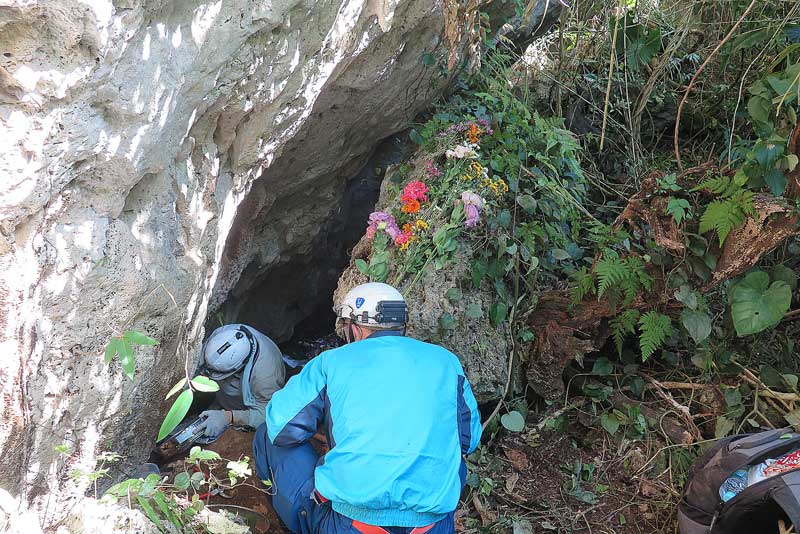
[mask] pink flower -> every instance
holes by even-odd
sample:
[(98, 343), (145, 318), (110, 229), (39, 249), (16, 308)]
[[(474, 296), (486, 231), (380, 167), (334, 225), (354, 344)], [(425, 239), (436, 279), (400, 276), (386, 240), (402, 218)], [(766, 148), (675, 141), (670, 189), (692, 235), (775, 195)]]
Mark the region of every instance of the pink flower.
[(461, 201), (464, 206), (466, 218), (465, 223), (465, 227), (470, 228), (475, 227), (478, 223), (484, 204), (483, 199), (478, 195), (469, 191), (464, 191), (461, 196)]
[(404, 231), (398, 235), (395, 239), (395, 244), (399, 246), (403, 249), (407, 248), (410, 243), (414, 238), (413, 231)]
[(407, 203), (413, 201), (426, 202), (427, 198), (426, 194), (429, 190), (426, 184), (420, 181), (412, 181), (407, 184), (401, 197), (402, 202)]
[(427, 160), (424, 165), (426, 175), (430, 178), (437, 178), (443, 175), (442, 171), (437, 168), (435, 164), (431, 160)]
[(384, 230), (394, 241), (400, 233), (400, 230), (395, 220), (391, 215), (384, 212), (374, 212), (369, 215), (367, 232), (368, 238), (373, 238), (378, 230)]

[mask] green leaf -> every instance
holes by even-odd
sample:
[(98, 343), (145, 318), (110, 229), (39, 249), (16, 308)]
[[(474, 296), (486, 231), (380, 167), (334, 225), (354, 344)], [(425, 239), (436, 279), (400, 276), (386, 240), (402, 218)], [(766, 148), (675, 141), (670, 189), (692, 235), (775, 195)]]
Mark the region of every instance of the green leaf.
[(682, 303), (687, 307), (693, 310), (696, 310), (698, 306), (697, 292), (689, 286), (684, 284), (675, 292), (675, 297), (678, 301)]
[(465, 313), (468, 318), (473, 319), (480, 319), (483, 315), (483, 311), (479, 303), (472, 303), (468, 305)]
[(683, 325), (696, 344), (699, 344), (710, 336), (712, 325), (711, 317), (707, 313), (687, 308), (681, 313), (681, 320)]
[(618, 431), (620, 426), (620, 422), (618, 418), (612, 413), (602, 413), (600, 419), (601, 425), (609, 434), (614, 435)]
[(559, 248), (555, 248), (551, 251), (555, 259), (560, 261), (567, 260), (571, 258), (569, 254), (566, 250)]
[[(220, 455), (214, 451), (206, 450), (198, 446), (195, 446), (190, 449), (190, 454), (188, 460), (193, 463), (200, 461), (206, 461), (217, 460), (221, 459)], [(204, 476), (201, 472), (200, 474), (201, 478)], [(194, 479), (194, 473), (192, 477)]]
[(717, 418), (715, 426), (715, 438), (719, 439), (728, 435), (729, 435), (734, 428), (734, 422), (726, 417), (721, 416)]
[(131, 344), (145, 345), (150, 346), (157, 345), (158, 341), (157, 340), (137, 331), (126, 331), (123, 335), (123, 339)]
[(112, 337), (109, 341), (105, 349), (104, 356), (104, 360), (106, 364), (110, 363), (114, 356), (118, 353), (120, 345), (122, 342), (121, 338), (117, 337)]
[(650, 311), (641, 317), (639, 322), (640, 330), (640, 347), (642, 354), (643, 360), (647, 360), (663, 343), (672, 330), (670, 318), (655, 311)]
[(413, 142), (418, 145), (422, 145), (424, 142), (424, 140), (420, 134), (414, 129), (412, 129), (409, 134), (409, 139)]
[(446, 293), (446, 297), (450, 302), (455, 303), (459, 301), (463, 298), (463, 293), (459, 288), (455, 287), (450, 287)]
[(790, 155), (785, 156), (786, 167), (789, 172), (794, 171), (800, 161), (797, 155), (793, 154), (788, 154)]
[(744, 208), (735, 200), (728, 199), (724, 200), (713, 200), (707, 207), (700, 219), (699, 232), (704, 233), (714, 229), (718, 232), (720, 246), (722, 246), (728, 234), (735, 228), (744, 222), (746, 213)]
[[(183, 523), (179, 517), (171, 510), (169, 505), (166, 500), (164, 492), (156, 491), (153, 498), (162, 514), (164, 515), (171, 524), (179, 528), (180, 531), (185, 531), (183, 527)], [(170, 498), (170, 504), (175, 502)]]
[(133, 350), (129, 341), (122, 337), (118, 345), (118, 351), (122, 367), (124, 372), (128, 377), (129, 379), (133, 380), (135, 368), (135, 363)]
[(151, 473), (145, 478), (143, 483), (139, 491), (139, 495), (146, 497), (151, 496), (160, 482), (161, 480), (159, 475)]
[(157, 527), (160, 532), (165, 532), (165, 531), (158, 516), (149, 501), (149, 500), (141, 496), (137, 496), (137, 501), (139, 505), (142, 509), (150, 521)]
[(369, 276), (370, 272), (369, 271), (369, 267), (366, 261), (362, 259), (356, 259), (355, 264), (358, 270), (363, 274)]
[(193, 392), (190, 388), (182, 392), (177, 398), (168, 412), (161, 426), (158, 434), (157, 441), (163, 440), (183, 419), (191, 406), (193, 399)]
[(798, 285), (798, 276), (793, 270), (781, 264), (776, 264), (773, 268), (770, 274), (771, 281), (783, 281), (789, 286), (792, 291), (796, 290)]
[(595, 266), (595, 272), (598, 277), (598, 289), (597, 293), (598, 301), (609, 288), (618, 284), (629, 274), (626, 267), (617, 256), (609, 256), (605, 255)]
[(472, 267), (472, 272), (471, 272), (473, 284), (475, 288), (479, 288), (482, 280), (488, 271), (488, 261), (484, 258), (478, 258), (473, 262)]
[(532, 195), (524, 194), (517, 197), (516, 202), (527, 212), (531, 214), (535, 212), (537, 205), (537, 201)]
[(507, 305), (503, 302), (495, 302), (490, 308), (489, 314), (490, 322), (493, 326), (497, 326), (503, 322), (506, 319), (508, 311)]
[(761, 96), (752, 96), (747, 103), (747, 109), (749, 114), (753, 121), (764, 124), (769, 123), (772, 106), (770, 100)]
[(688, 201), (680, 198), (670, 197), (666, 210), (666, 214), (672, 215), (677, 224), (680, 225), (690, 208), (690, 205)]
[(439, 326), (444, 330), (453, 330), (456, 326), (456, 319), (450, 313), (444, 313), (439, 319)]
[(608, 376), (612, 374), (614, 370), (614, 365), (608, 358), (604, 357), (599, 357), (594, 363), (592, 371), (592, 374), (598, 376)]
[(732, 295), (731, 313), (736, 331), (739, 337), (759, 332), (778, 324), (791, 305), (792, 292), (788, 284), (783, 281), (775, 281), (770, 286), (768, 274), (762, 271), (757, 271), (749, 274), (733, 288)]
[(524, 430), (525, 426), (525, 421), (523, 416), (517, 411), (512, 411), (505, 414), (501, 417), (501, 423), (503, 427), (510, 431), (515, 432), (520, 432)]
[(214, 381), (204, 376), (196, 376), (191, 381), (192, 386), (197, 390), (203, 392), (214, 392), (219, 391), (219, 385)]
[(785, 174), (780, 170), (776, 168), (772, 168), (764, 174), (764, 181), (770, 189), (773, 195), (777, 196), (781, 196), (784, 192), (788, 184), (788, 180)]
[(181, 472), (175, 476), (174, 484), (178, 489), (183, 490), (187, 490), (190, 485), (190, 480), (189, 475), (185, 472)]
[(178, 382), (174, 385), (168, 393), (165, 398), (165, 400), (168, 399), (174, 395), (183, 388), (183, 387), (186, 383), (186, 378), (184, 377)]

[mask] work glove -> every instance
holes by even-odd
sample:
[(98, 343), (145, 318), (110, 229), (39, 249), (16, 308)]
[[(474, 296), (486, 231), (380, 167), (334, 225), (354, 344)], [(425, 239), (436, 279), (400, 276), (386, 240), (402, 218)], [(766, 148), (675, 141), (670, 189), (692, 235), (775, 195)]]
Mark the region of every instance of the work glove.
[(203, 428), (203, 435), (208, 438), (217, 438), (224, 432), (229, 425), (227, 416), (223, 410), (209, 410), (201, 413), (200, 418), (205, 417), (202, 428)]

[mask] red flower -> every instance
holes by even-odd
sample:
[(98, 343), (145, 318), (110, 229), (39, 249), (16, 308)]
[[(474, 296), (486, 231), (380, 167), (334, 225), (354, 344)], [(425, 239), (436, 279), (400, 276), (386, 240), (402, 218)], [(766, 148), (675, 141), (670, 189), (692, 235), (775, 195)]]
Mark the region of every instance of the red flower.
[(411, 201), (427, 202), (427, 198), (426, 194), (429, 190), (425, 183), (417, 180), (408, 183), (403, 192), (401, 199), (404, 203), (408, 203)]

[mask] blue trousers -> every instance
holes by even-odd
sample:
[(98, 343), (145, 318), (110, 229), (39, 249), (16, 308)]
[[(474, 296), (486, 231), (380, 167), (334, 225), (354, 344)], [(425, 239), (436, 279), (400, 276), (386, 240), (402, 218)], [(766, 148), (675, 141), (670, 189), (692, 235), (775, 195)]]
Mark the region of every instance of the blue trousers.
[[(257, 475), (260, 480), (270, 480), (272, 484), (272, 507), (290, 531), (299, 534), (361, 534), (361, 531), (353, 526), (353, 521), (333, 510), (330, 503), (319, 504), (311, 497), (314, 490), (314, 470), (320, 459), (313, 447), (308, 443), (293, 447), (281, 447), (273, 445), (268, 438), (266, 424), (262, 424), (255, 433), (253, 449)], [(448, 516), (436, 523), (426, 534), (454, 534), (454, 512)], [(410, 534), (413, 528), (382, 526), (389, 534)]]

